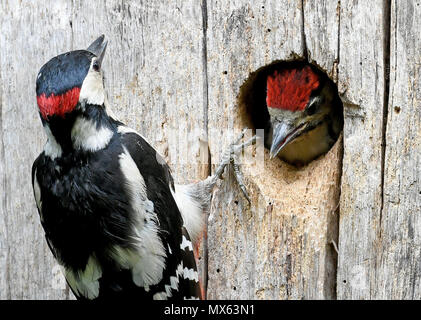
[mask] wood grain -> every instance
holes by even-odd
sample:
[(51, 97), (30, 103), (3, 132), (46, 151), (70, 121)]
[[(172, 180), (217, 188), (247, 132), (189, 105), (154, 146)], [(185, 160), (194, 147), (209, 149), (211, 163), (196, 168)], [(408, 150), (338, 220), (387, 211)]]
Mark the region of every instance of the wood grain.
[(48, 1), (44, 4), (27, 2), (11, 1), (2, 2), (1, 30), (8, 30), (0, 35), (2, 51), (0, 68), (2, 83), (2, 140), (6, 151), (0, 169), (4, 171), (0, 223), (6, 220), (2, 227), (0, 265), (1, 285), (0, 298), (23, 299), (65, 298), (69, 296), (68, 291), (52, 289), (50, 284), (54, 276), (52, 269), (55, 264), (44, 239), (33, 197), (30, 176), (32, 162), (41, 151), (45, 138), (36, 109), (35, 94), (35, 79), (40, 67), (53, 56), (74, 49), (84, 49), (103, 32), (109, 40), (104, 66), (106, 77), (106, 86), (112, 107), (118, 118), (139, 131), (154, 145), (170, 164), (177, 182), (184, 183), (203, 178), (203, 167), (200, 150), (204, 127), (203, 102), (202, 16), (200, 4), (193, 0), (176, 2), (152, 1), (140, 3), (136, 1), (91, 1)]
[(0, 218), (2, 237), (0, 267), (0, 299), (63, 299), (67, 297), (67, 290), (58, 290), (51, 287), (54, 279), (53, 269), (56, 264), (44, 239), (44, 235), (34, 201), (31, 183), (31, 165), (45, 143), (45, 137), (37, 111), (35, 96), (35, 80), (40, 67), (55, 54), (71, 48), (71, 34), (69, 22), (71, 11), (68, 1), (59, 1), (42, 3), (13, 1), (2, 1), (0, 5), (1, 16), (0, 21), (0, 38), (1, 106), (2, 154), (1, 159), (2, 173), (1, 194), (2, 202)]
[(421, 40), (417, 35), (421, 27), (421, 23), (418, 18), (421, 13), (421, 1), (410, 2), (392, 1), (391, 12), (390, 88), (386, 132), (386, 151), (384, 179), (383, 211), (380, 228), (381, 242), (378, 248), (379, 261), (376, 270), (376, 278), (375, 297), (381, 299), (421, 299), (421, 294), (421, 190), (421, 113), (420, 109), (421, 103), (420, 77), (421, 73)]
[(353, 1), (341, 1), (339, 75), (338, 86), (344, 105), (344, 152), (341, 191), (339, 238), (339, 252), (337, 290), (339, 299), (368, 299), (374, 295), (376, 262), (378, 253), (382, 199), (382, 152), (383, 120), (385, 92), (385, 53), (385, 38), (387, 34), (384, 16), (387, 9), (384, 1), (357, 2)]
[[(73, 297), (66, 286), (57, 286), (58, 270), (44, 239), (32, 193), (30, 171), (32, 163), (43, 147), (45, 138), (35, 104), (35, 77), (40, 67), (53, 56), (66, 51), (84, 48), (100, 34), (105, 34), (109, 41), (104, 65), (108, 97), (117, 116), (144, 135), (169, 162), (177, 182), (184, 183), (205, 178), (211, 163), (213, 169), (219, 164), (220, 156), (243, 128), (252, 126), (243, 101), (239, 98), (242, 86), (260, 68), (278, 60), (307, 59), (326, 72), (337, 84), (344, 106), (344, 135), (328, 153), (305, 167), (296, 169), (277, 159), (269, 160), (266, 152), (260, 143), (242, 167), (251, 200), (250, 206), (242, 195), (229, 170), (214, 192), (209, 229), (209, 299), (417, 299), (421, 298), (420, 275), (421, 248), (420, 93), (420, 1), (377, 0), (373, 1), (246, 0), (100, 1), (63, 0), (33, 1), (5, 0), (0, 3), (0, 209), (0, 299), (67, 299)], [(338, 242), (338, 257), (333, 244)], [(211, 159), (207, 158), (209, 141)]]
[[(219, 184), (220, 188), (214, 195), (209, 226), (209, 299), (335, 299), (336, 267), (336, 254), (330, 241), (337, 241), (337, 208), (339, 193), (341, 147), (339, 143), (325, 156), (298, 170), (276, 159), (269, 160), (266, 149), (264, 153), (264, 165), (242, 166), (251, 198), (250, 207), (240, 192), (231, 174)], [(241, 87), (256, 70), (277, 60), (303, 59), (306, 51), (325, 68), (334, 68), (337, 50), (322, 52), (317, 37), (307, 43), (303, 24), (311, 36), (317, 35), (317, 30), (309, 32), (317, 18), (309, 12), (309, 21), (303, 21), (302, 1), (237, 1), (227, 7), (224, 2), (208, 1), (208, 56), (210, 145), (213, 165), (218, 163), (219, 156), (240, 130), (252, 124), (244, 113), (247, 108), (237, 99)], [(316, 14), (336, 17), (336, 4)], [(323, 40), (335, 48), (337, 36), (332, 30), (332, 37)], [(312, 5), (307, 5), (306, 10), (310, 11)]]

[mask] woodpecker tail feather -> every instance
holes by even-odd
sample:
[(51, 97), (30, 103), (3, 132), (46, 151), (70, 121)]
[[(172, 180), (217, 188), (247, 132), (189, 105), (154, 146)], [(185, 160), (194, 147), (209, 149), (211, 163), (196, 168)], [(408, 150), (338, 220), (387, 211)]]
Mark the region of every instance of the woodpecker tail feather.
[(209, 183), (210, 177), (196, 183), (185, 185), (175, 185), (175, 189), (174, 196), (175, 200), (183, 218), (184, 224), (189, 233), (191, 239), (194, 244), (198, 243), (199, 240), (204, 227), (204, 218), (209, 210), (209, 206), (213, 187), (215, 183)]

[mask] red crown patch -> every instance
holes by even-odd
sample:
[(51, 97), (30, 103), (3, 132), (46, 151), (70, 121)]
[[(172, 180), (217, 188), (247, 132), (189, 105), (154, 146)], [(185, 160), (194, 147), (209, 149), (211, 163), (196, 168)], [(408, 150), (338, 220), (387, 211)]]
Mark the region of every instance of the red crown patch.
[(304, 110), (310, 98), (311, 92), (319, 87), (319, 77), (308, 65), (303, 68), (301, 69), (287, 69), (279, 71), (276, 70), (272, 75), (267, 77), (267, 91), (266, 102), (268, 107), (272, 108), (276, 108), (293, 111), (300, 111)]

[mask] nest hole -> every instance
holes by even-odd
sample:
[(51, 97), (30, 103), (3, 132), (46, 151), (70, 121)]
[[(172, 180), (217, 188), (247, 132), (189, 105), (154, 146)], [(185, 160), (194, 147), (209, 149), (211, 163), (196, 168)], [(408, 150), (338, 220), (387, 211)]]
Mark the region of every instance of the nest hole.
[[(268, 65), (264, 66), (253, 72), (249, 76), (240, 88), (238, 98), (238, 102), (240, 114), (240, 118), (244, 126), (254, 129), (264, 129), (264, 134), (266, 135), (270, 129), (268, 126), (270, 117), (266, 104), (266, 81), (268, 76), (273, 74), (274, 70), (301, 68), (308, 66), (319, 76), (320, 81), (326, 81), (331, 84), (333, 99), (333, 103), (340, 109), (339, 111), (342, 123), (341, 132), (343, 127), (343, 104), (339, 96), (336, 84), (329, 78), (327, 74), (316, 66), (307, 62), (298, 60), (296, 61), (275, 61)], [(339, 133), (335, 140), (336, 141), (340, 135)], [(269, 145), (264, 145), (268, 149)]]

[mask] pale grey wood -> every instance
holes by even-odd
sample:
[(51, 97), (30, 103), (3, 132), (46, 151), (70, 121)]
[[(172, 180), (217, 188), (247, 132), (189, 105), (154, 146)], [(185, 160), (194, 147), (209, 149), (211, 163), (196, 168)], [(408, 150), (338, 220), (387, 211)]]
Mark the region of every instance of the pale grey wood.
[(339, 49), (339, 34), (340, 12), (340, 1), (325, 0), (321, 1), (303, 0), (304, 28), (304, 37), (306, 44), (309, 61), (317, 65), (333, 79), (337, 80), (337, 69)]
[(384, 180), (383, 210), (380, 229), (381, 241), (378, 250), (379, 262), (376, 268), (376, 276), (375, 297), (383, 299), (421, 299), (421, 293), (421, 145), (421, 89), (420, 85), (421, 69), (421, 41), (419, 34), (421, 27), (421, 1), (399, 1), (393, 0), (391, 10), (390, 86), (386, 138), (386, 152)]
[(12, 1), (1, 1), (0, 8), (0, 42), (1, 102), (2, 158), (1, 194), (2, 202), (0, 217), (2, 237), (0, 267), (0, 298), (23, 299), (62, 299), (67, 297), (66, 290), (55, 290), (52, 285), (55, 263), (46, 243), (33, 197), (31, 182), (31, 165), (44, 145), (45, 137), (36, 109), (35, 90), (36, 76), (42, 64), (58, 52), (68, 49), (71, 43), (71, 33), (69, 24), (71, 9), (67, 1), (44, 2)]
[(118, 118), (140, 132), (153, 144), (169, 163), (178, 182), (183, 183), (199, 178), (201, 170), (198, 162), (200, 150), (199, 140), (203, 134), (203, 100), (202, 85), (203, 81), (202, 46), (202, 19), (200, 2), (192, 0), (186, 1), (106, 1), (75, 1), (73, 3), (73, 34), (75, 48), (83, 47), (104, 32), (109, 40), (104, 67), (106, 78), (106, 85), (112, 107)]
[[(337, 241), (337, 217), (336, 210), (339, 198), (339, 187), (341, 147), (340, 141), (328, 154), (301, 170), (297, 170), (276, 159), (270, 161), (266, 150), (264, 164), (254, 166), (244, 165), (242, 169), (251, 198), (251, 207), (247, 203), (230, 175), (219, 184), (220, 189), (214, 193), (209, 230), (209, 288), (208, 297), (214, 299), (319, 299), (335, 297), (335, 283), (336, 255), (330, 241)], [(336, 3), (324, 6), (323, 12), (310, 13), (311, 5), (307, 6), (309, 21), (303, 23), (303, 9), (301, 1), (242, 1), (228, 2), (208, 1), (208, 66), (209, 88), (209, 127), (212, 164), (216, 166), (221, 153), (237, 134), (233, 132), (251, 125), (244, 113), (246, 108), (236, 100), (241, 88), (252, 72), (276, 60), (289, 60), (293, 58), (304, 58), (306, 46), (311, 57), (323, 67), (332, 69), (336, 59), (337, 20)], [(325, 20), (334, 20), (336, 24), (328, 27), (331, 33), (327, 40), (318, 31)], [(305, 46), (304, 24), (312, 39)], [(322, 52), (322, 45), (318, 46), (319, 41), (326, 44), (326, 52)], [(326, 19), (316, 23), (318, 17)]]
[[(244, 113), (244, 106), (236, 100), (241, 86), (251, 73), (273, 61), (307, 57), (337, 81), (345, 109), (344, 147), (343, 166), (341, 171), (342, 146), (340, 140), (328, 154), (302, 169), (295, 170), (277, 159), (263, 162), (242, 167), (252, 202), (248, 205), (230, 174), (219, 183), (214, 195), (209, 226), (209, 298), (308, 299), (337, 298), (341, 299), (400, 298), (420, 298), (421, 219), (420, 152), (419, 70), (420, 60), (419, 20), (421, 3), (392, 1), (390, 27), (388, 19), (389, 1), (310, 1), (306, 0), (258, 1), (103, 1), (30, 1), (5, 0), (0, 6), (0, 299), (64, 299), (73, 297), (65, 287), (56, 289), (57, 272), (56, 265), (46, 244), (34, 202), (30, 180), (30, 168), (45, 141), (35, 102), (35, 77), (42, 64), (55, 55), (73, 49), (84, 48), (103, 32), (110, 41), (104, 65), (109, 99), (117, 116), (144, 135), (164, 156), (172, 168), (176, 181), (183, 183), (205, 177), (208, 167), (206, 135), (208, 129), (212, 166), (218, 165), (221, 154), (241, 129), (251, 125)], [(338, 237), (337, 208), (341, 175), (338, 265), (333, 245)], [(389, 26), (390, 30), (390, 91), (387, 90), (387, 72)], [(204, 29), (201, 4), (206, 4), (208, 28)]]
[(57, 290), (52, 288), (54, 262), (44, 239), (33, 197), (30, 179), (32, 162), (43, 148), (45, 137), (36, 109), (35, 90), (35, 79), (40, 67), (51, 57), (70, 50), (86, 48), (96, 37), (104, 33), (109, 40), (104, 66), (109, 99), (118, 118), (139, 131), (157, 148), (170, 164), (177, 182), (184, 183), (203, 178), (207, 163), (201, 163), (200, 142), (204, 127), (203, 63), (202, 58), (203, 35), (201, 7), (198, 1), (149, 1), (140, 3), (136, 1), (74, 1), (23, 2), (17, 1), (2, 2), (0, 19), (1, 27), (0, 42), (2, 50), (0, 67), (2, 83), (2, 129), (5, 154), (0, 168), (5, 174), (1, 185), (7, 188), (2, 190), (0, 223), (5, 222), (0, 229), (2, 233), (0, 247), (1, 298), (24, 299), (65, 298), (69, 296), (68, 290)]
[(340, 49), (338, 82), (344, 105), (344, 151), (340, 206), (339, 251), (337, 286), (338, 299), (368, 299), (375, 296), (376, 278), (375, 274), (378, 251), (382, 202), (382, 145), (384, 97), (386, 88), (385, 83), (385, 54), (387, 50), (385, 46), (388, 26), (384, 19), (388, 9), (385, 1), (342, 1), (340, 11)]
[[(6, 186), (6, 174), (4, 166), (5, 164), (4, 156), (3, 137), (3, 122), (2, 111), (3, 107), (2, 90), (2, 86), (0, 85), (0, 180), (1, 178), (0, 185), (0, 266), (2, 267), (0, 270), (0, 299), (7, 299), (9, 296), (9, 291), (7, 279), (8, 277), (8, 268), (7, 259), (8, 255), (7, 238), (7, 234), (6, 221), (4, 213), (6, 212), (6, 192), (5, 194)], [(0, 66), (0, 84), (2, 83), (1, 63)], [(0, 49), (0, 62), (2, 53)]]

